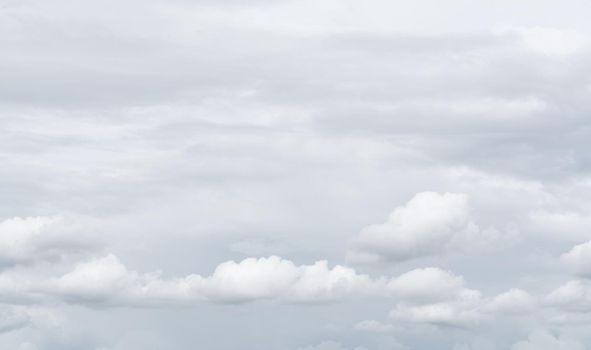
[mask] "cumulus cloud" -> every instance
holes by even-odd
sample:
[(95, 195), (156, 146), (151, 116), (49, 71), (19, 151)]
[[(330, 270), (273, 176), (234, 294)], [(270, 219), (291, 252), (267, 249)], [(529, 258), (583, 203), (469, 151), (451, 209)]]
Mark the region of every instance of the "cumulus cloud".
[(325, 260), (309, 265), (296, 265), (291, 261), (275, 256), (264, 258), (247, 258), (239, 262), (230, 261), (219, 264), (209, 276), (193, 274), (182, 277), (164, 278), (161, 272), (141, 273), (128, 268), (113, 254), (79, 263), (72, 271), (41, 285), (33, 291), (67, 302), (103, 306), (159, 307), (192, 304), (202, 302), (234, 304), (265, 300), (272, 300), (287, 303), (316, 303), (334, 301), (354, 296), (363, 297), (385, 297), (395, 301), (396, 305), (389, 315), (390, 324), (371, 320), (359, 321), (353, 328), (357, 330), (382, 333), (393, 330), (393, 324), (403, 325), (418, 324), (447, 327), (471, 328), (501, 315), (526, 314), (534, 309), (535, 299), (523, 290), (513, 289), (491, 298), (483, 298), (480, 291), (466, 287), (463, 277), (435, 267), (415, 269), (392, 278), (379, 277), (375, 278), (357, 273), (354, 269), (339, 265), (331, 268)]
[(568, 252), (561, 255), (561, 260), (574, 271), (577, 275), (585, 277), (591, 277), (591, 241), (577, 245), (576, 245)]
[(446, 271), (434, 268), (412, 270), (389, 282), (390, 289), (402, 299), (389, 314), (391, 321), (401, 324), (420, 324), (447, 327), (472, 328), (487, 321), (513, 315), (526, 316), (536, 309), (536, 299), (525, 291), (516, 288), (492, 297), (483, 297), (480, 291), (466, 287), (463, 278)]
[(474, 290), (466, 290), (462, 295), (450, 300), (440, 302), (416, 305), (412, 304), (399, 304), (389, 313), (389, 317), (395, 322), (403, 324), (420, 324), (447, 327), (470, 328), (479, 324), (487, 318), (481, 311), (482, 301), (480, 293)]
[(94, 245), (88, 235), (84, 232), (76, 231), (76, 226), (60, 218), (44, 217), (14, 217), (0, 222), (0, 266), (11, 266), (19, 264), (27, 264), (42, 261), (56, 260), (67, 254), (87, 250)]
[[(161, 272), (141, 273), (128, 268), (114, 255), (110, 254), (80, 263), (71, 271), (37, 288), (38, 292), (47, 293), (73, 302), (92, 303), (107, 305), (157, 305), (178, 304), (202, 301), (218, 303), (237, 303), (261, 300), (278, 300), (286, 302), (322, 302), (336, 300), (355, 295), (360, 296), (388, 297), (399, 302), (396, 312), (392, 313), (393, 318), (412, 322), (462, 324), (464, 320), (480, 318), (484, 307), (488, 313), (523, 310), (531, 306), (533, 299), (525, 291), (514, 289), (489, 300), (482, 298), (480, 292), (466, 287), (463, 277), (435, 267), (414, 269), (395, 277), (374, 277), (356, 272), (353, 268), (337, 265), (331, 268), (326, 261), (318, 261), (310, 265), (296, 265), (291, 261), (275, 256), (264, 258), (247, 258), (239, 262), (229, 261), (219, 264), (210, 276), (192, 274), (182, 277), (164, 278)], [(377, 328), (375, 321), (368, 321), (355, 327)]]
[(417, 194), (403, 206), (397, 208), (390, 214), (385, 223), (366, 226), (353, 241), (353, 249), (349, 253), (350, 259), (363, 261), (390, 260), (404, 260), (431, 255), (438, 254), (453, 246), (485, 239), (484, 233), (476, 224), (471, 214), (467, 194), (449, 193), (422, 192)]
[(326, 261), (319, 261), (311, 265), (296, 265), (292, 262), (276, 256), (265, 258), (247, 258), (238, 263), (231, 261), (219, 264), (211, 276), (191, 275), (182, 278), (164, 279), (160, 273), (143, 274), (130, 270), (113, 255), (108, 255), (78, 265), (70, 272), (52, 281), (51, 285), (47, 287), (49, 292), (75, 301), (93, 303), (130, 305), (180, 303), (200, 300), (225, 303), (244, 302), (265, 299), (279, 299), (291, 302), (309, 302), (328, 301), (359, 293), (364, 294), (378, 293), (380, 283), (365, 275), (357, 274), (353, 269), (338, 265), (330, 268)]
[(478, 290), (466, 288), (464, 280), (461, 276), (454, 275), (453, 273), (436, 268), (425, 268), (410, 271), (390, 281), (388, 287), (401, 300), (389, 314), (389, 318), (396, 323), (403, 324), (421, 324), (448, 327), (456, 327), (465, 328), (477, 325), (487, 317), (482, 311), (485, 301)]

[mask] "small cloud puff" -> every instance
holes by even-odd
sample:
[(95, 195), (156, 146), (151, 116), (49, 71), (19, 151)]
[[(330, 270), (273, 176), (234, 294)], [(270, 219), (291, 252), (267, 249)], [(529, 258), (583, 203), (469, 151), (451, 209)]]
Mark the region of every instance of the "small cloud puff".
[(372, 225), (365, 227), (354, 240), (352, 248), (348, 254), (349, 258), (354, 261), (366, 262), (377, 261), (402, 261), (441, 253), (452, 247), (458, 248), (468, 243), (475, 243), (488, 240), (487, 236), (490, 232), (481, 230), (476, 224), (472, 216), (468, 201), (468, 196), (464, 194), (452, 193), (421, 192), (417, 194), (403, 206), (394, 209), (387, 219), (385, 223)]

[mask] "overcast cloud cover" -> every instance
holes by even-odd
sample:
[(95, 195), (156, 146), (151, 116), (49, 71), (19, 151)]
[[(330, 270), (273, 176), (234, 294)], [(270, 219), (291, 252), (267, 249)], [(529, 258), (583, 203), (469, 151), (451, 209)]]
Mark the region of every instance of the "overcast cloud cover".
[(354, 1), (350, 0), (126, 0), (0, 0), (0, 348), (20, 350), (168, 350), (172, 349), (271, 350), (591, 350), (591, 26), (585, 1), (481, 0)]

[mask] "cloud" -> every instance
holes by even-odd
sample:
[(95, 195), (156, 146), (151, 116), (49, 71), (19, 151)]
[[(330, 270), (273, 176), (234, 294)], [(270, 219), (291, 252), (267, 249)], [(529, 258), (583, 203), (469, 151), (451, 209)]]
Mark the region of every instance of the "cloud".
[(397, 261), (404, 260), (442, 253), (452, 246), (458, 246), (486, 238), (483, 232), (475, 223), (470, 211), (467, 194), (449, 193), (421, 192), (412, 197), (406, 205), (396, 208), (389, 216), (386, 222), (365, 227), (354, 240), (353, 249), (348, 253), (352, 260), (370, 261), (383, 260), (388, 261), (392, 260)]
[(38, 350), (38, 347), (32, 343), (27, 342), (19, 345), (18, 350)]
[(193, 274), (181, 278), (163, 279), (160, 273), (142, 274), (126, 268), (115, 255), (108, 255), (78, 265), (70, 272), (52, 281), (45, 291), (75, 302), (92, 303), (107, 305), (150, 305), (169, 304), (205, 301), (228, 303), (244, 302), (267, 299), (278, 299), (289, 302), (311, 302), (330, 301), (354, 294), (375, 294), (379, 292), (379, 281), (375, 281), (366, 275), (357, 274), (353, 269), (337, 265), (330, 269), (326, 261), (319, 261), (311, 265), (296, 265), (292, 262), (276, 256), (265, 258), (247, 258), (238, 263), (230, 261), (218, 265), (212, 275), (206, 277)]
[(588, 237), (588, 229), (591, 224), (591, 216), (586, 214), (572, 211), (558, 211), (536, 210), (528, 214), (528, 216), (535, 228), (536, 232), (540, 232), (553, 239), (565, 241), (579, 241)]
[(497, 28), (495, 32), (502, 35), (517, 35), (525, 47), (533, 52), (549, 56), (568, 56), (580, 52), (586, 45), (585, 37), (581, 33), (570, 30), (563, 30), (555, 28), (533, 27), (507, 27), (505, 28)]
[(496, 296), (483, 307), (485, 311), (500, 314), (506, 314), (523, 315), (536, 309), (537, 305), (536, 299), (527, 292), (520, 289), (514, 288)]
[(58, 260), (65, 255), (88, 250), (95, 245), (91, 238), (75, 224), (59, 218), (45, 217), (15, 217), (0, 222), (0, 266), (12, 266), (20, 264), (28, 264), (43, 261), (53, 261)]
[[(360, 323), (359, 327), (377, 330), (409, 326), (403, 338), (414, 348), (450, 347), (459, 332), (420, 325), (471, 328), (508, 346), (517, 330), (590, 310), (586, 251), (575, 247), (561, 259), (581, 280), (565, 284), (552, 301), (534, 295), (572, 277), (551, 258), (562, 246), (547, 241), (539, 232), (577, 244), (588, 240), (590, 154), (589, 25), (581, 2), (450, 1), (422, 0), (415, 2), (376, 0), (349, 2), (334, 0), (272, 1), (265, 0), (77, 1), (6, 0), (0, 8), (1, 69), (0, 178), (0, 296), (3, 303), (51, 305), (73, 319), (66, 332), (80, 323), (85, 341), (115, 345), (121, 337), (120, 322), (165, 339), (166, 348), (191, 348), (192, 344), (223, 350), (250, 347), (266, 350), (336, 336), (324, 324), (353, 325), (360, 320), (382, 319), (373, 311), (398, 310), (386, 323)], [(0, 339), (0, 348), (13, 349), (28, 341), (42, 348), (96, 349), (69, 343), (73, 338), (45, 343), (40, 329), (6, 334), (16, 339)], [(60, 213), (93, 217), (112, 256), (88, 247), (87, 225), (70, 226)], [(106, 312), (73, 304), (138, 307), (199, 305), (168, 310), (116, 308)], [(339, 342), (346, 350), (377, 334), (353, 332)], [(340, 260), (355, 233), (348, 254), (352, 261), (390, 262), (351, 269)], [(141, 335), (117, 348), (159, 348)], [(489, 227), (514, 236), (507, 248)], [(260, 301), (289, 304), (323, 302), (321, 310)], [(509, 23), (501, 31), (490, 31), (496, 23)], [(479, 248), (493, 246), (497, 255)], [(391, 218), (375, 219), (393, 210)]]
[(425, 276), (418, 279), (420, 288), (412, 287), (412, 282), (406, 285), (412, 293), (405, 296), (388, 315), (393, 322), (403, 325), (418, 324), (445, 327), (473, 328), (491, 320), (497, 320), (503, 316), (527, 316), (536, 311), (537, 304), (535, 298), (525, 291), (515, 288), (490, 298), (484, 298), (479, 290), (465, 288), (463, 279), (448, 272), (435, 269), (425, 274), (428, 269), (423, 269), (410, 272), (398, 278), (398, 282), (411, 281), (407, 278), (400, 278), (407, 275)]
[(388, 284), (388, 288), (401, 300), (389, 314), (389, 318), (396, 323), (403, 324), (421, 324), (438, 326), (467, 328), (475, 326), (483, 321), (488, 316), (481, 311), (486, 301), (477, 290), (466, 288), (463, 278), (450, 272), (433, 267), (421, 269), (415, 269), (391, 280)]
[(348, 349), (355, 350), (367, 350), (367, 349), (363, 347), (359, 347), (351, 348), (346, 347), (340, 343), (333, 341), (326, 341), (316, 345), (312, 345), (297, 349), (300, 350), (350, 350)]
[(583, 280), (571, 280), (556, 289), (546, 296), (545, 300), (549, 305), (561, 308), (561, 309), (572, 312), (587, 312), (591, 311), (591, 282)]
[(560, 259), (568, 266), (578, 275), (584, 277), (591, 277), (591, 241), (577, 245), (576, 245), (568, 252), (561, 255)]
[(479, 291), (467, 290), (461, 295), (451, 300), (433, 303), (415, 305), (411, 304), (399, 304), (389, 313), (389, 317), (395, 322), (402, 324), (420, 324), (447, 327), (471, 328), (479, 324), (486, 319), (486, 315), (481, 312), (482, 300)]
[(530, 334), (526, 340), (516, 343), (511, 346), (511, 350), (584, 350), (586, 347), (580, 342), (560, 336), (556, 336), (546, 331), (535, 331)]
[(464, 280), (462, 276), (457, 276), (450, 272), (437, 268), (430, 267), (412, 270), (392, 279), (388, 284), (388, 289), (396, 296), (404, 299), (445, 300), (455, 296), (462, 292), (464, 284)]
[(359, 322), (354, 325), (354, 329), (360, 331), (372, 332), (379, 333), (385, 333), (390, 332), (394, 329), (393, 325), (389, 324), (385, 324), (375, 320), (365, 320)]
[(0, 334), (8, 332), (28, 326), (32, 321), (31, 317), (28, 312), (19, 308), (16, 308), (8, 306), (4, 306), (0, 308)]

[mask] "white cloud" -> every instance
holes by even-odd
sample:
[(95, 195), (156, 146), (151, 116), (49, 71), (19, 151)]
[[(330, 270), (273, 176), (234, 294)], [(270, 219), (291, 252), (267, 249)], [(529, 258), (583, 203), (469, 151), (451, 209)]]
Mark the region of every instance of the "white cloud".
[(477, 324), (486, 317), (480, 311), (483, 301), (479, 291), (466, 288), (463, 277), (452, 274), (454, 273), (431, 267), (422, 269), (415, 269), (391, 280), (388, 284), (388, 289), (402, 300), (389, 314), (390, 318), (396, 322), (405, 323), (430, 324), (440, 326), (469, 327)]
[[(410, 297), (396, 305), (389, 315), (393, 321), (402, 324), (420, 324), (449, 327), (471, 328), (504, 315), (513, 315), (526, 316), (535, 311), (537, 305), (534, 297), (522, 290), (515, 288), (490, 298), (482, 297), (481, 292), (477, 290), (466, 288), (463, 283), (463, 279), (448, 272), (437, 278), (441, 280), (442, 276), (447, 278), (438, 284), (434, 283), (428, 283), (414, 293), (414, 297)], [(424, 299), (416, 299), (416, 296), (422, 296)], [(430, 290), (431, 295), (425, 293)], [(441, 290), (441, 294), (436, 293)]]
[(276, 256), (265, 258), (247, 258), (238, 263), (231, 261), (219, 264), (211, 276), (191, 275), (181, 278), (163, 279), (159, 273), (142, 274), (128, 269), (113, 254), (77, 265), (74, 270), (53, 281), (47, 290), (52, 293), (83, 302), (94, 302), (108, 304), (139, 304), (178, 303), (202, 300), (217, 302), (243, 302), (264, 299), (280, 299), (293, 302), (312, 302), (333, 300), (357, 293), (367, 294), (380, 292), (381, 281), (375, 281), (365, 275), (358, 274), (352, 269), (338, 265), (330, 269), (326, 261), (319, 261), (311, 265), (296, 265), (292, 262)]
[(409, 323), (456, 327), (471, 327), (478, 324), (487, 317), (481, 310), (485, 302), (479, 291), (464, 287), (464, 280), (461, 276), (457, 276), (450, 272), (435, 268), (425, 268), (413, 270), (391, 280), (388, 286), (391, 291), (403, 301), (398, 303), (389, 315), (392, 320), (401, 324)]
[(571, 280), (554, 290), (546, 297), (546, 301), (549, 305), (562, 308), (563, 310), (577, 312), (586, 312), (591, 310), (591, 284), (589, 281), (577, 280)]
[(484, 238), (484, 234), (474, 222), (470, 212), (467, 194), (423, 192), (417, 194), (404, 206), (396, 208), (389, 216), (385, 223), (372, 225), (364, 228), (355, 240), (353, 250), (349, 253), (350, 259), (365, 260), (403, 260), (440, 253), (449, 247)]
[(530, 334), (526, 340), (513, 344), (510, 350), (584, 350), (585, 346), (580, 342), (560, 336), (556, 336), (546, 331), (535, 331)]
[(7, 265), (26, 264), (41, 261), (56, 260), (66, 254), (86, 250), (93, 244), (89, 237), (82, 232), (75, 231), (76, 226), (59, 218), (43, 217), (27, 217), (25, 218), (15, 217), (0, 222), (0, 265)]
[(452, 300), (433, 303), (415, 305), (411, 304), (398, 304), (389, 314), (390, 318), (396, 322), (404, 324), (420, 324), (449, 327), (469, 328), (477, 325), (485, 320), (486, 316), (481, 311), (482, 301), (480, 293), (474, 290), (465, 290), (461, 295)]
[(577, 275), (585, 277), (591, 277), (591, 241), (584, 243), (574, 246), (569, 252), (565, 253), (561, 256), (561, 260), (574, 271)]
[(495, 313), (506, 314), (517, 314), (521, 315), (536, 309), (536, 300), (526, 291), (514, 288), (496, 296), (485, 305), (484, 310)]

